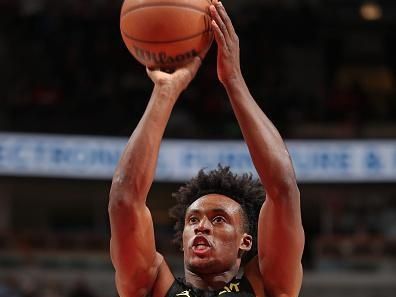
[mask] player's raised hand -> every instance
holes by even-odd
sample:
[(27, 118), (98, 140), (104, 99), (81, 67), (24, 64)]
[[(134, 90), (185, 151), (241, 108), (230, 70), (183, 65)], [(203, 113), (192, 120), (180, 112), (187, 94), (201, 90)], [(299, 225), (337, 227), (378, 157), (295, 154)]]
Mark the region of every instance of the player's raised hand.
[(174, 92), (178, 95), (186, 88), (195, 76), (202, 62), (200, 57), (195, 57), (192, 62), (182, 67), (175, 70), (176, 71), (170, 72), (164, 71), (160, 69), (152, 69), (146, 68), (148, 76), (149, 76), (156, 86), (161, 87), (170, 88), (170, 90)]
[(212, 20), (212, 26), (218, 47), (217, 65), (218, 77), (223, 84), (227, 84), (235, 78), (239, 78), (241, 74), (240, 65), (240, 59), (239, 40), (231, 21), (224, 7), (221, 2), (217, 0), (213, 0), (210, 9)]

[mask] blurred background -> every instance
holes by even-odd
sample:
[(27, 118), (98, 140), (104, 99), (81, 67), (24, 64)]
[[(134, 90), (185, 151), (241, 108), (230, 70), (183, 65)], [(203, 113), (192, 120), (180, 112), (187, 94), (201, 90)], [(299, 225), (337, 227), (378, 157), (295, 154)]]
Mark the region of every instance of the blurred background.
[[(40, 135), (57, 136), (53, 143), (62, 143), (72, 134), (82, 141), (94, 137), (124, 141), (132, 132), (144, 110), (152, 89), (152, 83), (146, 76), (144, 68), (133, 59), (122, 42), (119, 29), (120, 0), (0, 0), (0, 132), (7, 133), (5, 138), (0, 138), (0, 216), (0, 297), (115, 297), (114, 272), (109, 259), (109, 229), (107, 206), (111, 175), (100, 176), (87, 174), (82, 177), (58, 174), (35, 174), (25, 169), (24, 164), (7, 164), (16, 168), (13, 172), (5, 170), (4, 151), (22, 134), (31, 140)], [(379, 1), (345, 0), (224, 0), (240, 38), (242, 71), (254, 96), (288, 142), (298, 141), (302, 148), (314, 141), (360, 142), (363, 148), (390, 143), (385, 149), (374, 150), (367, 162), (372, 167), (381, 161), (382, 154), (390, 153), (389, 162), (393, 167), (383, 180), (380, 171), (366, 177), (364, 172), (352, 180), (328, 179), (299, 179), (302, 201), (303, 222), (306, 233), (306, 246), (303, 261), (305, 275), (301, 296), (342, 297), (395, 297), (396, 287), (396, 96), (395, 82), (396, 60), (396, 4), (395, 0)], [(212, 47), (198, 75), (176, 106), (165, 134), (165, 139), (192, 140), (241, 141), (241, 134), (223, 89), (216, 79), (216, 46)], [(171, 243), (173, 222), (169, 220), (167, 210), (172, 204), (171, 194), (182, 183), (164, 178), (154, 183), (148, 202), (154, 216), (158, 250), (165, 254), (176, 275), (182, 272), (181, 253)]]

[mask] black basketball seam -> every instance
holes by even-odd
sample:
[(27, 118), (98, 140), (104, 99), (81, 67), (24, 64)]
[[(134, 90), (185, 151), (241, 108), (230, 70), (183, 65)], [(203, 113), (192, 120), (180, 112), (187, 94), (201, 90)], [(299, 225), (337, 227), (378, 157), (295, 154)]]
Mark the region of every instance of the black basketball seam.
[(193, 5), (177, 3), (166, 3), (157, 2), (159, 3), (155, 3), (145, 4), (139, 5), (128, 8), (122, 15), (121, 13), (121, 17), (123, 17), (132, 11), (148, 7), (182, 7), (187, 8), (201, 12), (202, 12), (209, 16), (210, 17), (209, 13), (208, 12)]
[(153, 44), (158, 44), (160, 43), (165, 44), (179, 42), (194, 38), (200, 35), (207, 33), (212, 32), (211, 30), (207, 30), (185, 37), (178, 39), (171, 40), (165, 41), (152, 41), (144, 40), (132, 37), (127, 34), (121, 29), (122, 34), (129, 39), (137, 42)]

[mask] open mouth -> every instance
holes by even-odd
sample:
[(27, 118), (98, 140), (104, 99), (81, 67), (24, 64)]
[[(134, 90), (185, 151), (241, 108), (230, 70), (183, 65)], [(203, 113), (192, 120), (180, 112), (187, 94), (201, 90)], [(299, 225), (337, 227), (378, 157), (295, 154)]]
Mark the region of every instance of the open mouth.
[(197, 236), (196, 238), (195, 236), (192, 246), (192, 250), (197, 254), (203, 254), (207, 252), (211, 247), (211, 246), (208, 240), (203, 236)]
[(207, 237), (201, 236), (196, 236), (193, 241), (193, 247), (204, 246), (210, 247), (210, 243), (209, 242), (206, 238)]

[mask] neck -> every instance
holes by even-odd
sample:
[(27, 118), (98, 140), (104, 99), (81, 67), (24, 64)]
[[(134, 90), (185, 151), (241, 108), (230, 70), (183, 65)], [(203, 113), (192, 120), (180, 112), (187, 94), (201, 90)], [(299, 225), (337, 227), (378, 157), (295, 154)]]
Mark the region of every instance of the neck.
[(206, 274), (202, 273), (195, 273), (190, 270), (185, 269), (185, 278), (186, 282), (190, 284), (194, 287), (200, 289), (213, 291), (221, 289), (228, 283), (237, 275), (239, 268), (239, 263), (235, 263), (235, 265), (228, 270), (220, 273), (210, 273)]

